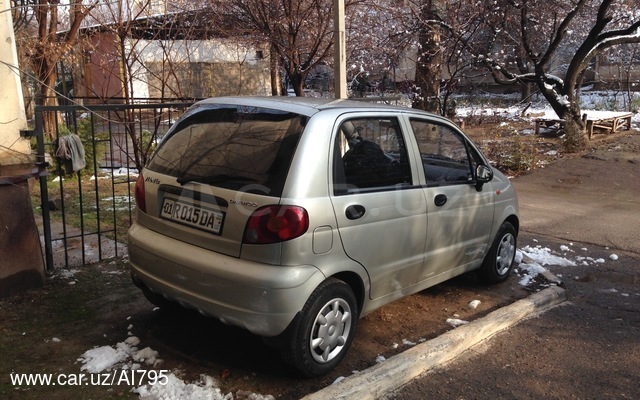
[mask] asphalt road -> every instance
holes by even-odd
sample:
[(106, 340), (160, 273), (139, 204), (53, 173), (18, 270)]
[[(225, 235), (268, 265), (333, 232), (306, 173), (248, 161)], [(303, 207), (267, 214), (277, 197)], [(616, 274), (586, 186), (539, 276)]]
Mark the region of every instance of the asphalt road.
[(601, 258), (604, 262), (567, 267), (547, 266), (549, 270), (562, 279), (568, 301), (537, 317), (526, 320), (468, 351), (456, 360), (415, 380), (385, 397), (392, 399), (640, 399), (640, 134), (618, 136), (603, 143), (582, 157), (561, 159), (553, 165), (513, 180), (520, 198), (522, 223), (519, 247), (527, 245), (548, 247), (557, 251), (563, 246), (575, 255), (583, 252), (594, 259)]

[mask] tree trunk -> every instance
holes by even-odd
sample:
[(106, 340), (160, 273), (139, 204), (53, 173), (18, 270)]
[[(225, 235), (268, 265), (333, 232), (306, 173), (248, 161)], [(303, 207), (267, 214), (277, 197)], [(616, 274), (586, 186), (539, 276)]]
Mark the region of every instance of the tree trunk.
[(282, 90), (282, 82), (280, 74), (280, 69), (279, 56), (277, 50), (274, 46), (271, 46), (270, 53), (270, 57), (271, 91), (273, 96), (279, 96), (283, 95)]
[(564, 147), (566, 152), (575, 152), (586, 148), (586, 122), (583, 118), (581, 110), (575, 95), (575, 89), (566, 82), (562, 85), (556, 84), (554, 87), (546, 83), (544, 71), (537, 69), (537, 87), (551, 106), (559, 118), (564, 120)]
[(304, 83), (304, 77), (303, 73), (295, 72), (290, 74), (291, 86), (292, 84), (295, 95), (300, 97), (304, 97), (303, 85)]
[(443, 59), (440, 44), (440, 32), (438, 27), (426, 22), (437, 18), (437, 5), (438, 0), (424, 0), (422, 5), (421, 14), (422, 26), (419, 36), (418, 51), (416, 67), (416, 84), (418, 91), (414, 102), (413, 107), (436, 113), (441, 112), (440, 101), (440, 88), (441, 72)]
[[(54, 89), (56, 80), (55, 65), (54, 63), (52, 67), (48, 60), (43, 57), (39, 62), (39, 67), (37, 71), (37, 78), (40, 83), (39, 94), (36, 100), (36, 105), (51, 106), (57, 106), (58, 103)], [(43, 115), (43, 127), (44, 133), (49, 137), (50, 141), (55, 139), (59, 123), (62, 122), (60, 114), (53, 112), (45, 112)]]
[(585, 148), (587, 143), (586, 120), (578, 114), (572, 111), (566, 113), (564, 117), (565, 123), (563, 146), (566, 152), (576, 152)]

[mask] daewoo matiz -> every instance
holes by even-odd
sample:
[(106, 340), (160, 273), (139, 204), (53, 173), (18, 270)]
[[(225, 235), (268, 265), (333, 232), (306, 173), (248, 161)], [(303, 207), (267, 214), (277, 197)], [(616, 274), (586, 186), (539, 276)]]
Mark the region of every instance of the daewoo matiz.
[(150, 301), (163, 308), (178, 304), (251, 331), (279, 349), (285, 360), (306, 377), (326, 374), (343, 359), (353, 339), (359, 318), (383, 305), (475, 269), (484, 281), (494, 283), (506, 280), (512, 268), (519, 225), (517, 196), (509, 180), (492, 166), (473, 143), (449, 119), (412, 109), (339, 100), (271, 97), (232, 97), (208, 99), (195, 104), (171, 127), (136, 183), (135, 193), (138, 207), (135, 222), (129, 230), (129, 251), (132, 279)]

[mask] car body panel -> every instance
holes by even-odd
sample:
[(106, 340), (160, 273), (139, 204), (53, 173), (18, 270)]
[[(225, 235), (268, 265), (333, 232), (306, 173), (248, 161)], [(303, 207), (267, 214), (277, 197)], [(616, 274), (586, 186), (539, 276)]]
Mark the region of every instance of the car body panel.
[[(146, 212), (139, 210), (129, 234), (129, 250), (132, 275), (136, 282), (165, 297), (260, 335), (270, 337), (282, 333), (300, 311), (315, 288), (328, 277), (340, 277), (351, 285), (358, 298), (361, 316), (389, 302), (418, 291), (480, 266), (502, 222), (508, 219), (518, 224), (518, 207), (516, 194), (508, 179), (494, 168), (493, 180), (479, 186), (471, 175), (467, 181), (434, 185), (425, 172), (423, 150), (413, 131), (412, 121), (419, 119), (443, 126), (452, 131), (476, 162), (488, 166), (488, 162), (456, 126), (445, 118), (405, 108), (339, 100), (263, 97), (233, 97), (209, 99), (196, 104), (174, 126), (168, 136), (191, 124), (189, 120), (208, 107), (255, 107), (299, 114), (303, 130), (295, 146), (288, 147), (293, 153), (277, 196), (251, 188), (251, 182), (236, 188), (180, 179), (172, 172), (154, 170), (153, 163), (143, 171)], [(344, 161), (348, 151), (356, 148), (355, 141), (341, 150), (341, 131), (354, 119), (393, 122), (396, 133), (404, 142), (402, 151), (383, 149), (392, 169), (401, 164), (401, 180), (382, 187), (353, 187), (341, 181), (339, 163)], [(272, 244), (250, 244), (243, 241), (245, 227), (254, 210), (267, 205), (304, 207), (308, 214), (308, 229), (300, 237)], [(165, 198), (213, 213), (222, 219), (219, 231), (162, 215)], [(398, 137), (378, 132), (377, 142)], [(249, 157), (267, 158), (264, 152), (252, 151)], [(352, 209), (365, 210), (353, 219)], [(447, 200), (444, 204), (436, 204), (443, 194)], [(368, 134), (358, 130), (359, 140)]]
[(315, 266), (299, 265), (292, 267), (269, 265), (213, 253), (209, 250), (177, 240), (170, 239), (135, 222), (129, 233), (130, 264), (133, 278), (153, 291), (181, 304), (188, 308), (193, 308), (206, 315), (214, 316), (226, 323), (240, 326), (258, 335), (273, 336), (283, 331), (300, 310), (299, 306), (326, 277)]

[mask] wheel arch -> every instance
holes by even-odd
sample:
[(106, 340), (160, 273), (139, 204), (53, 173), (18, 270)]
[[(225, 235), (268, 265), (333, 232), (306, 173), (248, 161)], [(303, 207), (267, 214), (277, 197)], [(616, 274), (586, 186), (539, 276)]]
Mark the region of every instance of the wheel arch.
[(357, 273), (348, 271), (342, 271), (344, 272), (339, 272), (327, 278), (327, 279), (332, 278), (338, 279), (344, 282), (350, 286), (356, 298), (358, 307), (358, 315), (360, 315), (362, 311), (365, 299), (365, 289), (364, 284), (361, 278)]
[(503, 221), (511, 223), (515, 230), (517, 236), (519, 233), (519, 226), (520, 228), (519, 218), (514, 214), (512, 214), (510, 215)]

